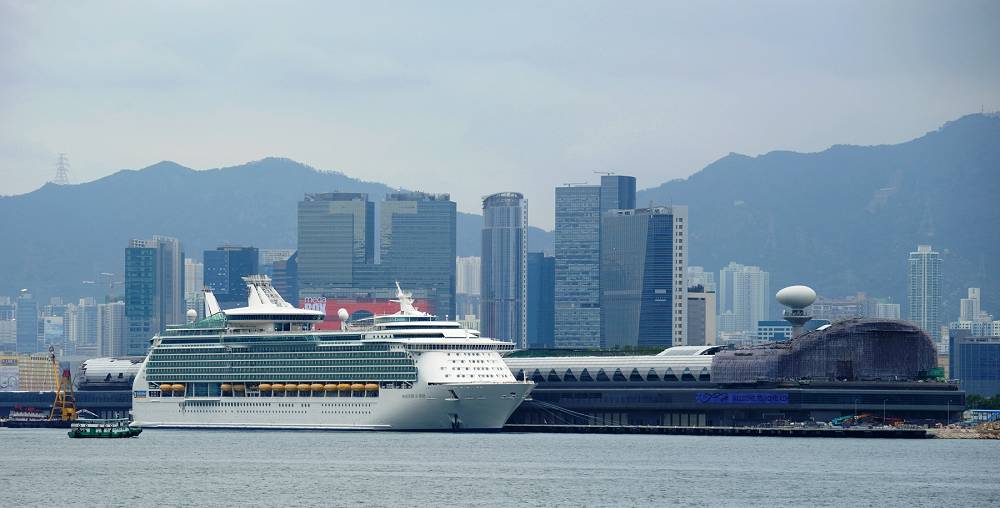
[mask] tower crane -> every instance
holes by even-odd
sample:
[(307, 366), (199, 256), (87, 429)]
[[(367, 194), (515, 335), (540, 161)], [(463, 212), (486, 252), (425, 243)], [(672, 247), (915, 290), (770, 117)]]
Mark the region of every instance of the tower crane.
[(77, 413), (75, 397), (70, 371), (69, 369), (60, 369), (59, 364), (56, 358), (54, 347), (50, 345), (49, 350), (51, 364), (56, 385), (56, 393), (49, 419), (52, 420), (70, 421), (76, 419)]

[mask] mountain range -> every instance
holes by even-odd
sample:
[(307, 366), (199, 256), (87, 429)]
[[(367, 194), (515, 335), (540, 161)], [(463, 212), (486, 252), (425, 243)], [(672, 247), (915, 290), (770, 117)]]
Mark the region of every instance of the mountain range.
[[(966, 287), (983, 287), (984, 307), (1000, 314), (1000, 285), (996, 265), (1000, 260), (1000, 116), (978, 113), (957, 119), (919, 138), (896, 145), (864, 146), (837, 145), (815, 154), (777, 151), (754, 157), (731, 153), (686, 179), (675, 180), (638, 192), (638, 204), (684, 204), (689, 206), (690, 262), (715, 272), (730, 261), (761, 266), (770, 272), (772, 290), (791, 283), (808, 283), (824, 296), (845, 296), (861, 291), (905, 304), (907, 256), (919, 244), (931, 244), (943, 256), (943, 322), (953, 319)], [(0, 253), (0, 294), (10, 295), (26, 287), (41, 297), (101, 294), (102, 290), (84, 282), (95, 280), (100, 272), (122, 273), (123, 251), (129, 239), (165, 235), (180, 238), (189, 257), (201, 258), (201, 252), (224, 243), (250, 244), (262, 248), (293, 248), (296, 241), (296, 204), (306, 192), (346, 191), (367, 193), (376, 203), (393, 188), (381, 183), (359, 180), (334, 171), (322, 171), (288, 159), (270, 158), (238, 166), (198, 171), (165, 161), (140, 170), (124, 170), (88, 183), (58, 186), (50, 183), (28, 194), (0, 197), (0, 235), (5, 241)], [(458, 255), (478, 255), (482, 217), (459, 212), (457, 220)], [(533, 228), (529, 232), (529, 249), (552, 251), (552, 233)]]

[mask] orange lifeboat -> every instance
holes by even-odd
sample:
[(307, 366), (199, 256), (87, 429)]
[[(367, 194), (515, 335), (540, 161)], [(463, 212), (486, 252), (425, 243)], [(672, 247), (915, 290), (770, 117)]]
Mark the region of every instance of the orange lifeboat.
[(369, 392), (373, 392), (378, 391), (380, 385), (372, 383), (369, 383), (364, 385), (364, 387), (365, 391)]
[(223, 383), (225, 384), (221, 384), (221, 391), (224, 392), (228, 392), (232, 389), (232, 385), (227, 383)]
[(341, 391), (348, 391), (351, 389), (351, 385), (346, 383), (340, 383), (338, 386), (338, 390)]
[(310, 384), (301, 383), (297, 385), (298, 392), (299, 391), (309, 391), (310, 389)]
[(271, 385), (272, 390), (277, 392), (278, 391), (284, 391), (285, 389), (285, 385), (280, 383), (276, 383)]
[(354, 391), (363, 391), (365, 386), (364, 384), (356, 383), (351, 385), (351, 390)]
[(332, 392), (337, 391), (338, 384), (324, 384), (323, 387), (324, 391), (328, 392)]
[(172, 387), (172, 391), (176, 393), (179, 392), (184, 392), (185, 390), (185, 385), (181, 384), (173, 384)]
[(241, 384), (237, 384), (233, 386), (234, 391), (237, 392), (241, 392), (245, 391), (246, 388), (245, 385)]
[(315, 383), (314, 383), (310, 385), (311, 392), (312, 391), (323, 391), (324, 387), (323, 384)]
[(270, 392), (272, 389), (272, 385), (268, 383), (263, 383), (259, 385), (259, 390), (263, 392)]

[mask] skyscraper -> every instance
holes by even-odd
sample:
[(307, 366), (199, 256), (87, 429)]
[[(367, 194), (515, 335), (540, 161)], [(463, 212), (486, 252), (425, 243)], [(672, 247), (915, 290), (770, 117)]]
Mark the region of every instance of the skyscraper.
[(247, 306), (248, 289), (242, 277), (258, 274), (259, 268), (259, 253), (257, 248), (249, 247), (226, 245), (213, 250), (207, 250), (203, 252), (204, 268), (204, 287), (211, 290), (222, 308), (226, 309)]
[(168, 324), (180, 324), (185, 322), (184, 293), (184, 254), (180, 240), (173, 238), (157, 236), (150, 240), (132, 240), (125, 252), (125, 310), (127, 333), (127, 355), (146, 355), (151, 337), (164, 330)]
[(607, 175), (601, 177), (601, 185), (573, 185), (555, 188), (555, 224), (556, 292), (555, 345), (562, 348), (597, 347), (601, 344), (600, 280), (601, 246), (601, 215), (610, 210), (635, 208), (635, 177)]
[(505, 192), (487, 196), (483, 201), (484, 226), (482, 231), (481, 282), (482, 313), (480, 321), (483, 335), (497, 339), (513, 341), (521, 348), (527, 348), (527, 294), (527, 204), (521, 193)]
[(654, 346), (663, 347), (686, 345), (687, 317), (687, 244), (686, 240), (687, 206), (672, 206), (630, 210), (612, 210), (603, 216), (601, 235), (601, 298), (600, 302), (602, 347)]
[(298, 278), (297, 263), (298, 253), (294, 252), (287, 260), (281, 261), (275, 261), (272, 265), (272, 285), (285, 300), (298, 307), (299, 299)]
[(720, 315), (719, 324), (721, 331), (730, 332), (755, 332), (758, 321), (769, 319), (770, 303), (773, 296), (770, 292), (769, 279), (769, 273), (756, 266), (747, 266), (733, 262), (720, 270), (718, 298), (719, 302), (718, 310)]
[(688, 282), (690, 286), (701, 286), (706, 291), (716, 292), (717, 286), (715, 280), (715, 273), (706, 271), (700, 266), (689, 266), (687, 273)]
[(361, 266), (374, 262), (374, 204), (368, 200), (367, 193), (326, 193), (306, 194), (304, 200), (298, 203), (298, 250), (297, 263), (300, 297), (347, 296), (352, 295), (356, 274)]
[(473, 316), (477, 318), (481, 315), (480, 306), (481, 301), (480, 297), (481, 261), (480, 256), (456, 257), (456, 315), (464, 320), (468, 316)]
[(97, 305), (97, 340), (101, 355), (114, 357), (128, 355), (127, 330), (125, 315), (125, 302), (118, 301)]
[(396, 192), (387, 194), (380, 207), (379, 215), (380, 244), (379, 248), (381, 269), (384, 280), (380, 289), (394, 290), (394, 282), (398, 281), (407, 292), (411, 292), (415, 298), (428, 300), (433, 308), (429, 310), (442, 317), (455, 317), (456, 253), (456, 205), (447, 194), (432, 194), (421, 192)]
[(549, 348), (554, 346), (555, 288), (555, 258), (551, 256), (546, 256), (541, 252), (530, 252), (527, 256), (527, 344), (529, 348)]
[(960, 314), (959, 321), (975, 321), (980, 319), (981, 309), (981, 293), (980, 288), (968, 288), (968, 298), (964, 298), (960, 300)]
[(294, 249), (259, 249), (259, 273), (270, 277), (273, 276), (273, 271), (274, 263), (280, 261), (287, 261), (295, 251)]
[(22, 290), (17, 298), (16, 305), (16, 348), (18, 353), (23, 353), (28, 354), (36, 352), (39, 348), (38, 341), (38, 332), (39, 324), (38, 305), (31, 293), (26, 290)]
[(941, 261), (940, 254), (932, 249), (931, 245), (918, 245), (917, 251), (910, 253), (908, 261), (908, 319), (926, 332), (936, 341), (940, 341), (940, 314)]

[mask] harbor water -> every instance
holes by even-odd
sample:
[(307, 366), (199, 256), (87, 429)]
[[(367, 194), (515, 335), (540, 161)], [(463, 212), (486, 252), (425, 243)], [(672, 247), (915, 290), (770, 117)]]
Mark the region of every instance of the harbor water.
[(136, 439), (76, 440), (67, 438), (64, 429), (0, 429), (0, 489), (3, 506), (397, 506), (799, 506), (995, 506), (1000, 504), (1000, 485), (995, 476), (1000, 459), (1000, 442), (950, 439), (908, 440), (489, 433), (426, 433), (148, 430)]

